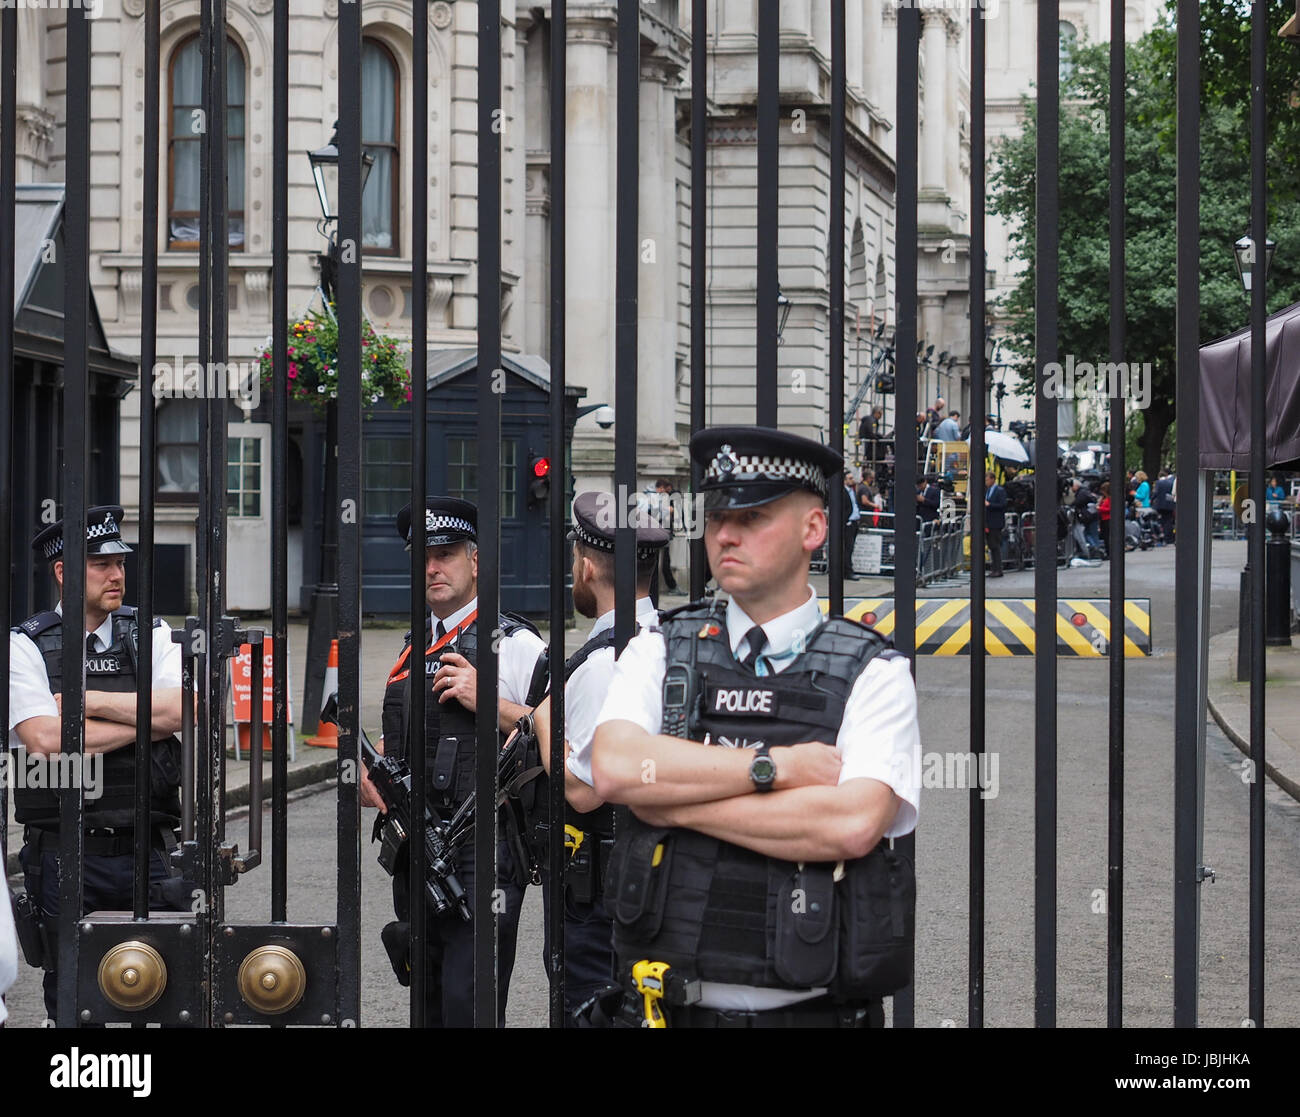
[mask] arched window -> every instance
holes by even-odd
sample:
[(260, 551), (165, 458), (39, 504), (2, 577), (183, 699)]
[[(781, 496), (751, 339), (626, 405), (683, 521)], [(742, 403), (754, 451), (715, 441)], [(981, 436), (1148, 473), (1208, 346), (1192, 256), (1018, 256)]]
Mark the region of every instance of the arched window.
[[(173, 53), (169, 71), (168, 162), (168, 247), (175, 249), (198, 248), (199, 237), (200, 201), (200, 148), (202, 133), (198, 111), (202, 109), (202, 61), (197, 33), (183, 41)], [(245, 241), (245, 65), (242, 52), (232, 39), (226, 41), (226, 96), (228, 245), (233, 249), (243, 249)]]
[(362, 239), (365, 250), (382, 254), (397, 254), (399, 245), (397, 224), (399, 179), (398, 118), (399, 94), (399, 73), (396, 61), (388, 48), (377, 40), (366, 38), (362, 50), (362, 148), (376, 160), (367, 181), (362, 201)]
[(1059, 60), (1058, 71), (1060, 80), (1064, 81), (1070, 77), (1074, 69), (1074, 65), (1071, 57), (1077, 42), (1078, 34), (1077, 28), (1071, 23), (1067, 21), (1058, 21), (1058, 42)]

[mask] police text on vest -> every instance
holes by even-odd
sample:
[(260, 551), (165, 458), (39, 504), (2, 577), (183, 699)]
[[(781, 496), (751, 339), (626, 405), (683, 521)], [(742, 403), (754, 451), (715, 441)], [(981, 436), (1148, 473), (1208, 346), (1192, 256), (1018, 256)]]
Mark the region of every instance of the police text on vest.
[(775, 713), (775, 692), (771, 690), (751, 689), (729, 689), (720, 687), (713, 694), (713, 712), (748, 713), (771, 715)]

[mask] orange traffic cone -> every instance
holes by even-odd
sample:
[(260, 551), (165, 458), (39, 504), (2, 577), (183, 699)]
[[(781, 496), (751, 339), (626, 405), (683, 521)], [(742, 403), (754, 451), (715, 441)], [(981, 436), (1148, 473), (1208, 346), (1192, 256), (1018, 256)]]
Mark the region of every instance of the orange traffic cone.
[[(338, 685), (338, 642), (335, 638), (331, 643), (327, 667), (322, 690), (322, 711), (328, 703), (331, 697), (337, 695)], [(314, 736), (305, 739), (307, 743), (317, 747), (338, 748), (338, 727), (336, 723), (318, 720), (318, 729)]]

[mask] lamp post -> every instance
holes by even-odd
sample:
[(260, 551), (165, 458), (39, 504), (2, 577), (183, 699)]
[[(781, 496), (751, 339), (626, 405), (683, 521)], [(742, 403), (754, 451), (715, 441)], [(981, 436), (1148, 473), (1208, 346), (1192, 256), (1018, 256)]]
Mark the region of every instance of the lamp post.
[[(1236, 241), (1233, 247), (1235, 265), (1246, 296), (1249, 297), (1251, 292), (1252, 270), (1255, 258), (1255, 241), (1249, 233)], [(1266, 279), (1276, 250), (1276, 242), (1266, 237), (1265, 242), (1265, 275)]]
[[(305, 690), (302, 713), (302, 735), (308, 738), (316, 733), (318, 715), (327, 697), (322, 693), (331, 643), (336, 638), (338, 615), (338, 555), (337, 482), (338, 410), (336, 399), (330, 398), (325, 407), (324, 457), (325, 472), (319, 573), (310, 598)], [(320, 279), (318, 289), (327, 314), (334, 317), (340, 249), (337, 241), (338, 203), (338, 121), (331, 139), (323, 148), (307, 152), (322, 214), (316, 226), (327, 242), (327, 251), (317, 256)], [(362, 152), (362, 194), (374, 161), (373, 156)]]
[(777, 336), (779, 345), (783, 343), (783, 335), (792, 307), (792, 302), (782, 291), (778, 283), (777, 294), (777, 303), (779, 318)]

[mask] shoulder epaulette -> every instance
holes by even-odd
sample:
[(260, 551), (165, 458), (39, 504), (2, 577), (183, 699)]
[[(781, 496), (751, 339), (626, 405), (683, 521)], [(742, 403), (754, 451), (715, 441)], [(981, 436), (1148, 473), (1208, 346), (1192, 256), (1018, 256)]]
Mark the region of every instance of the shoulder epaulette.
[(23, 633), (33, 640), (43, 632), (61, 623), (62, 617), (58, 612), (50, 610), (36, 614), (14, 627), (11, 631)]

